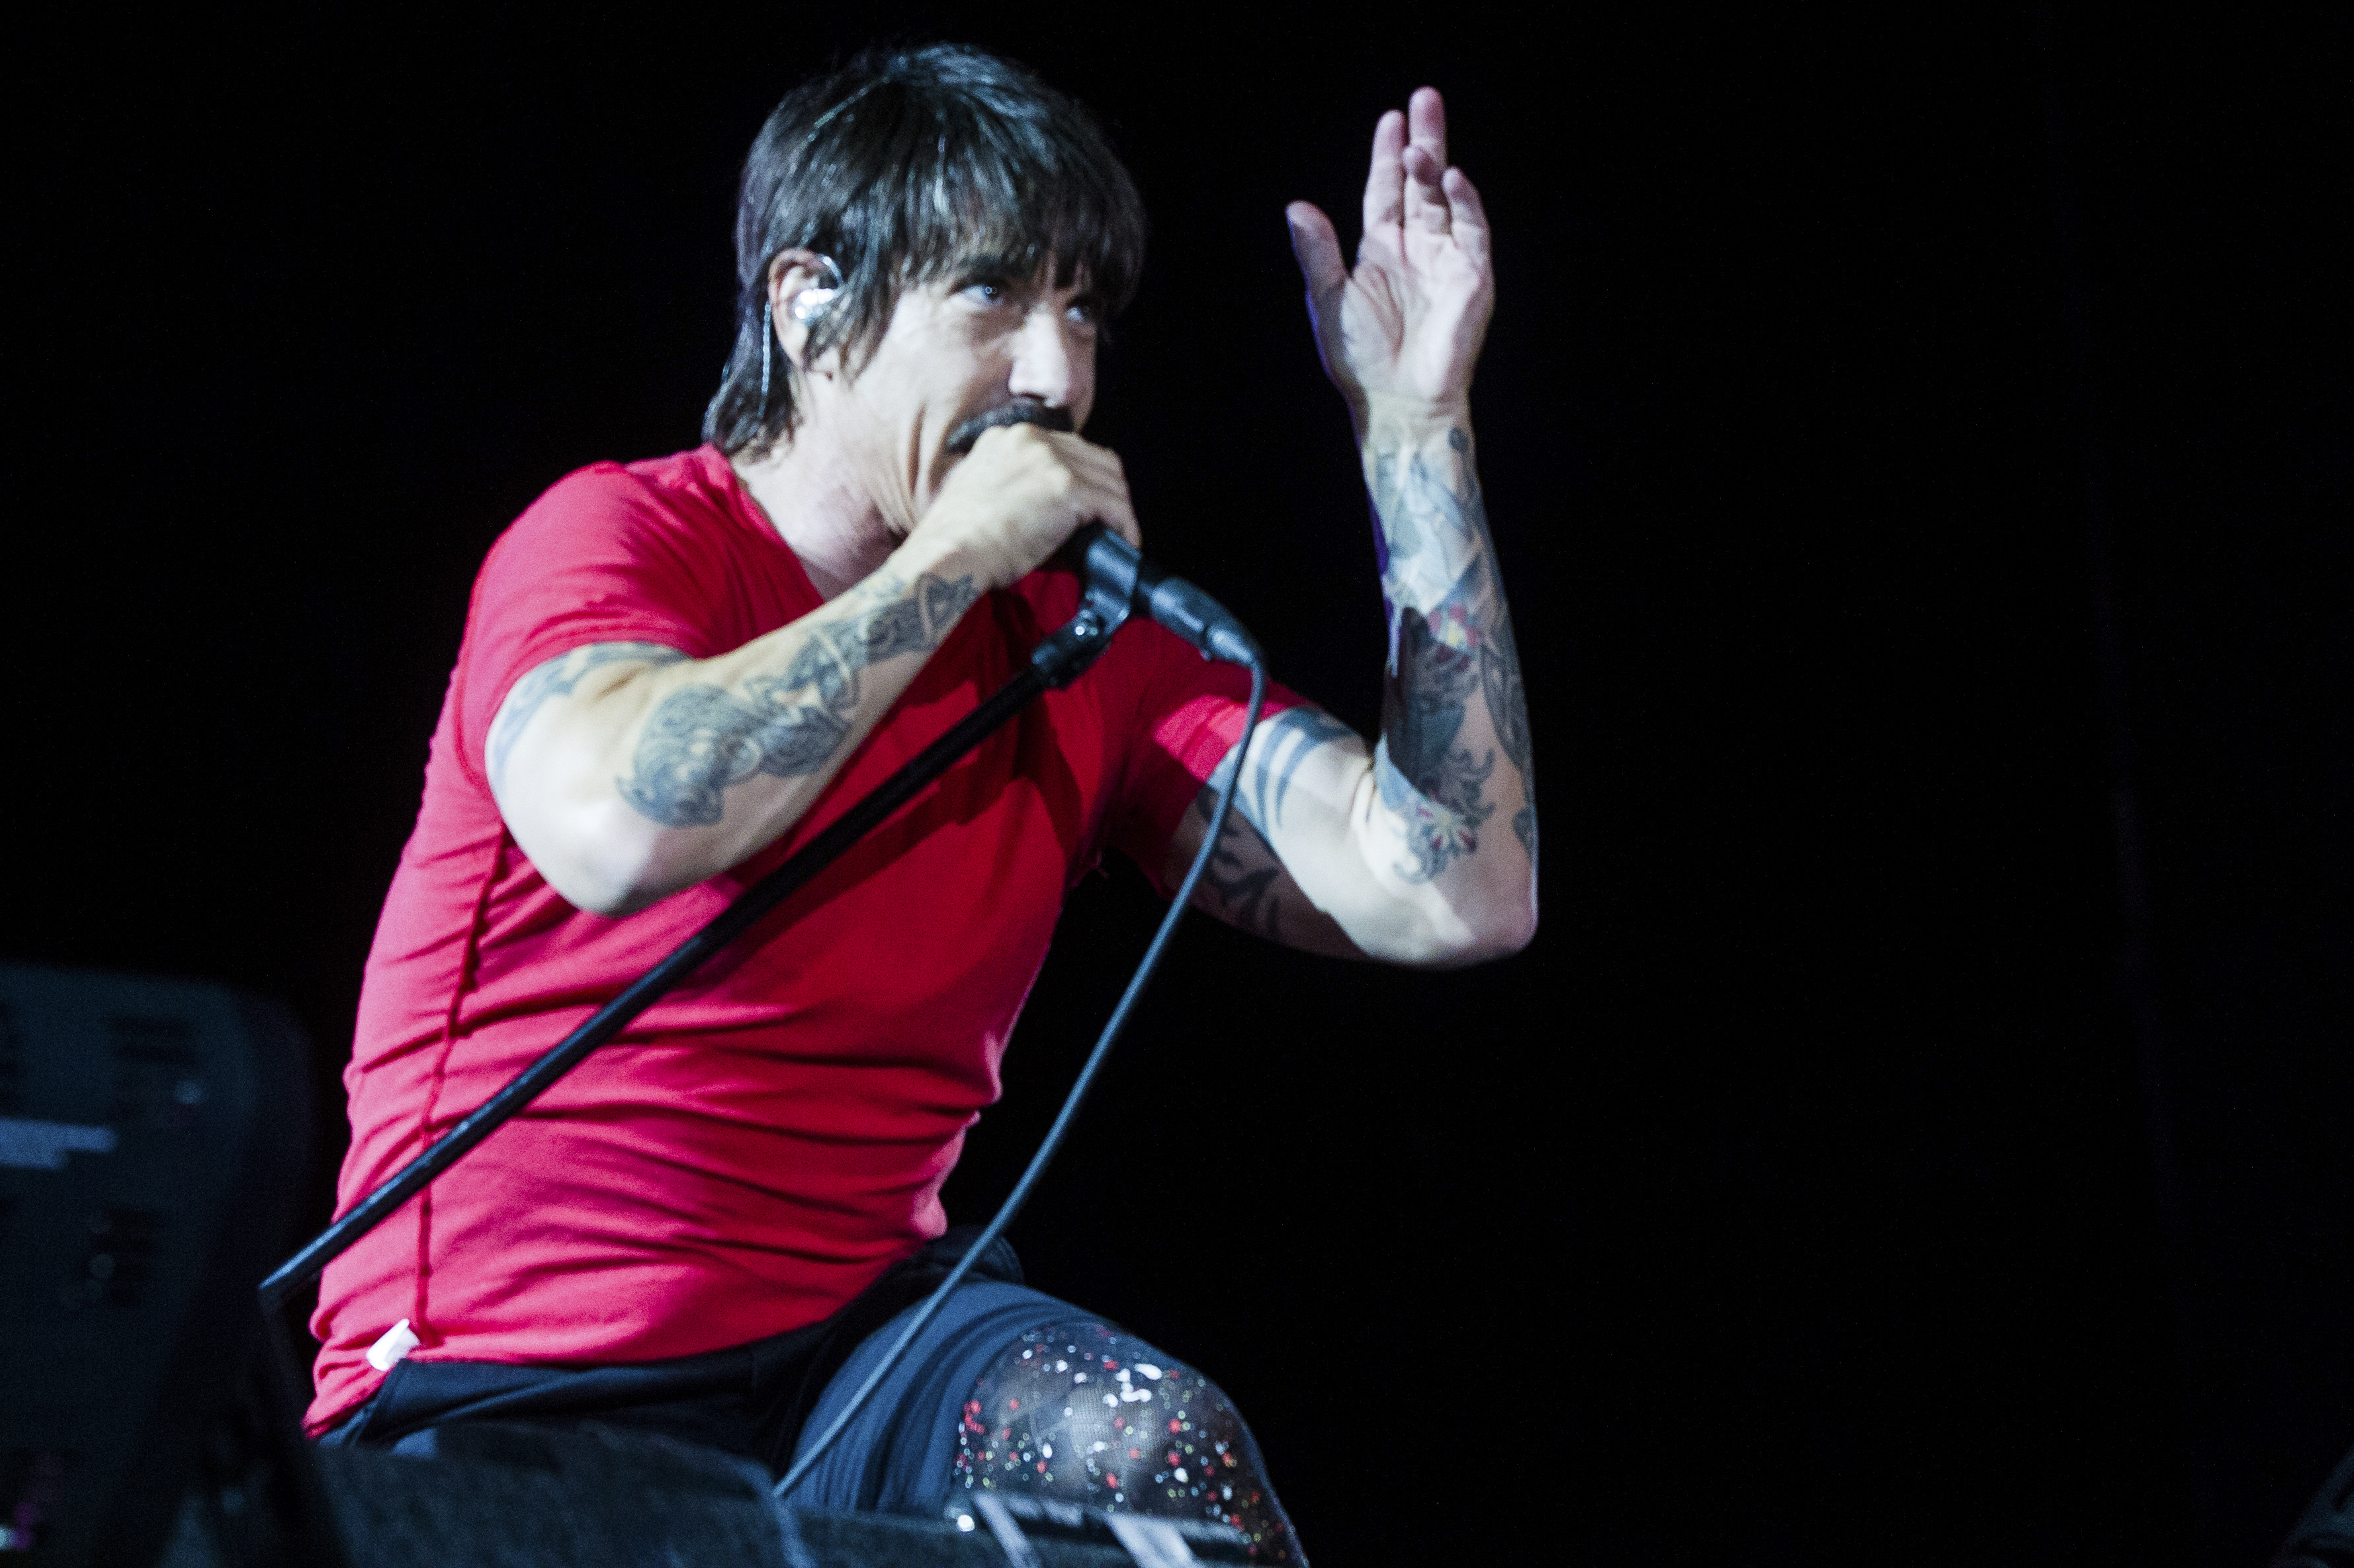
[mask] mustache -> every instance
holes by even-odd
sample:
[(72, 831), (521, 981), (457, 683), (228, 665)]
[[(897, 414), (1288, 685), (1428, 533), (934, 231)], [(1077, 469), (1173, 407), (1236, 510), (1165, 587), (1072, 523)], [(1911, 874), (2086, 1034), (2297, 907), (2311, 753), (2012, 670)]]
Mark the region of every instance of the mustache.
[(1075, 428), (1068, 410), (1026, 400), (1015, 400), (961, 421), (949, 434), (945, 444), (948, 451), (960, 455), (968, 453), (982, 434), (989, 429), (1018, 424), (1028, 424), (1056, 432), (1068, 433)]

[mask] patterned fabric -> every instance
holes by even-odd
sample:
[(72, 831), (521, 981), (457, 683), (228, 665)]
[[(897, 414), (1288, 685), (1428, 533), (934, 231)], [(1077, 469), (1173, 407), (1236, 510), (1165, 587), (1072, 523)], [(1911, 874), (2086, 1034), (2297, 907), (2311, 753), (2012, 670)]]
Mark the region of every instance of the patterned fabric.
[(1244, 1531), (1258, 1563), (1304, 1564), (1296, 1536), (1269, 1484), (1255, 1440), (1224, 1393), (1201, 1372), (1099, 1321), (1080, 1319), (1026, 1332), (979, 1379), (965, 1404), (953, 1464), (955, 1486), (1030, 1493), (1112, 1511), (1215, 1520)]

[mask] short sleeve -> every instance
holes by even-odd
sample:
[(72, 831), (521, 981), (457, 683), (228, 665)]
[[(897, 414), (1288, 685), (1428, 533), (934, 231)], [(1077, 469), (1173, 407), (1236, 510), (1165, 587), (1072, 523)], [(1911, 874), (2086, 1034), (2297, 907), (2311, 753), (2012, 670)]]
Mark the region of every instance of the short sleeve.
[(539, 664), (584, 645), (621, 641), (654, 643), (700, 659), (725, 651), (706, 646), (716, 620), (709, 585), (720, 579), (725, 564), (702, 558), (712, 553), (657, 488), (619, 464), (600, 463), (567, 476), (532, 504), (493, 546), (475, 583), (457, 676), (460, 736), (468, 767), (481, 770), (489, 728), (513, 683)]
[[(1184, 814), (1240, 736), (1248, 703), (1249, 675), (1240, 666), (1207, 661), (1160, 625), (1143, 621), (1126, 631), (1133, 653), (1118, 671), (1133, 701), (1126, 764), (1107, 840), (1129, 856), (1165, 897), (1174, 890), (1162, 883), (1168, 851)], [(1302, 698), (1269, 680), (1261, 720), (1304, 703)]]

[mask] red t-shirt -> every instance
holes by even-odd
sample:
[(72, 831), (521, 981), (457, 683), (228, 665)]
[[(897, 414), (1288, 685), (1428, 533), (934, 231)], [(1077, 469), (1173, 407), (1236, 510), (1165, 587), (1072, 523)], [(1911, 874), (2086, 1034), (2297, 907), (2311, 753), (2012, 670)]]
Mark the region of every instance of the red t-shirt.
[[(618, 1363), (684, 1355), (748, 1341), (822, 1319), (947, 1224), (938, 1193), (978, 1112), (1000, 1094), (999, 1063), (1069, 887), (1108, 845), (1126, 851), (1157, 881), (1175, 825), (1239, 730), (1246, 679), (1138, 621), (1072, 686), (1048, 694), (335, 1262), (323, 1276), (313, 1430), (364, 1400), (379, 1380), (364, 1353), (397, 1319), (409, 1319), (422, 1360)], [(585, 643), (643, 641), (710, 658), (817, 609), (822, 597), (714, 448), (647, 462), (593, 465), (559, 482), (509, 527), (484, 561), (429, 756), (419, 822), (401, 856), (367, 962), (346, 1084), (354, 1139), (339, 1177), (339, 1208), (350, 1206), (1004, 682), (1080, 599), (1074, 576), (1045, 570), (975, 604), (793, 833), (742, 865), (620, 919), (578, 911), (547, 885), (506, 831), (484, 778), (484, 737), (509, 687), (535, 666)]]

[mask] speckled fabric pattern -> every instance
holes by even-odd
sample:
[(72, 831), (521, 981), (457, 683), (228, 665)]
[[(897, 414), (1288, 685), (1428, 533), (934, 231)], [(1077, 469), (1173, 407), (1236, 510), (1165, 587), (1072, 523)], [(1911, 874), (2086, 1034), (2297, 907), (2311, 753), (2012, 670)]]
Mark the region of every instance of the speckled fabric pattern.
[(1019, 1491), (1114, 1511), (1221, 1521), (1246, 1532), (1257, 1563), (1305, 1564), (1295, 1534), (1268, 1482), (1254, 1439), (1225, 1393), (1201, 1372), (1099, 1321), (1081, 1319), (1025, 1332), (977, 1382), (964, 1406), (953, 1463), (955, 1487)]

